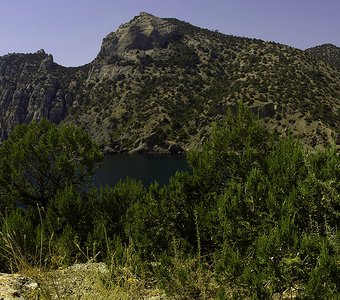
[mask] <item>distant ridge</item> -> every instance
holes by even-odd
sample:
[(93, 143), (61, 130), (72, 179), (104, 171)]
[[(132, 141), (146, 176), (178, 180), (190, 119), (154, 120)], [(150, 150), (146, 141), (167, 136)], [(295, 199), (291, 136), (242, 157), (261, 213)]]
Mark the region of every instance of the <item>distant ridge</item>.
[(333, 67), (340, 69), (340, 48), (332, 44), (322, 44), (324, 45), (317, 46), (312, 48), (306, 49), (306, 53), (310, 54), (316, 58), (320, 60), (322, 60), (327, 63)]

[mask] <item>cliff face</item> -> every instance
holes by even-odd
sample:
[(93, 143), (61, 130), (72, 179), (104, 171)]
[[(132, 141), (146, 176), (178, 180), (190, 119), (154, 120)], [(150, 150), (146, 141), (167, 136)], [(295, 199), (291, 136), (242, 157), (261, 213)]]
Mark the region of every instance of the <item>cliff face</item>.
[(281, 133), (289, 129), (308, 144), (315, 145), (335, 142), (340, 128), (340, 72), (335, 64), (339, 59), (336, 46), (304, 51), (273, 43), (225, 35), (199, 28), (175, 19), (162, 19), (146, 13), (142, 13), (129, 22), (121, 26), (105, 38), (97, 58), (89, 64), (78, 68), (64, 68), (53, 62), (53, 58), (42, 51), (32, 54), (10, 54), (0, 58), (0, 129), (1, 139), (5, 138), (15, 125), (35, 119), (47, 118), (54, 122), (75, 123), (85, 128), (106, 150), (115, 152), (135, 149), (136, 151), (177, 152), (200, 145), (208, 134), (212, 122), (222, 117), (228, 108), (235, 109), (237, 101), (241, 100), (251, 107), (268, 127)]
[(128, 50), (150, 50), (156, 48), (166, 48), (170, 42), (173, 42), (180, 38), (179, 33), (176, 26), (165, 20), (146, 13), (142, 13), (129, 22), (119, 27), (119, 29), (115, 32), (110, 33), (103, 41), (101, 49), (98, 56), (109, 60), (118, 56), (123, 58)]
[(81, 68), (68, 69), (60, 66), (54, 63), (52, 55), (47, 54), (42, 50), (32, 54), (10, 54), (0, 58), (0, 138), (4, 140), (16, 124), (23, 123), (28, 123), (33, 120), (38, 120), (42, 118), (47, 118), (53, 122), (58, 123), (65, 118), (67, 112), (67, 108), (71, 106), (77, 97), (80, 86), (84, 80), (84, 73)]

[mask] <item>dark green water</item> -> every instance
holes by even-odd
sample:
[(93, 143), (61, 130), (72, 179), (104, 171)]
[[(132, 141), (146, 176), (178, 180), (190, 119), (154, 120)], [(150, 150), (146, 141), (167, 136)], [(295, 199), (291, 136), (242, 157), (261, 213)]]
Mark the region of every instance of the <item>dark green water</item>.
[(96, 186), (105, 185), (113, 185), (120, 180), (129, 177), (137, 180), (141, 180), (144, 185), (147, 186), (152, 182), (157, 181), (161, 184), (167, 183), (170, 177), (177, 172), (175, 171), (188, 170), (188, 166), (185, 159), (185, 156), (177, 155), (137, 155), (115, 154), (107, 154), (104, 158), (103, 167), (97, 171), (93, 178), (93, 182)]

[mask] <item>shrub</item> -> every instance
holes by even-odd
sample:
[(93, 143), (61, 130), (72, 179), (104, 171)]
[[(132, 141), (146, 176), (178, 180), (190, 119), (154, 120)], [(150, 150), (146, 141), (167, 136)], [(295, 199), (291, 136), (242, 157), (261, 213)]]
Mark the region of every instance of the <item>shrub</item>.
[(50, 123), (46, 119), (41, 121), (27, 124), (18, 125), (11, 133), (8, 140), (4, 141), (0, 148), (0, 185), (3, 192), (14, 201), (17, 200), (30, 205), (37, 203), (45, 207), (49, 199), (54, 197), (57, 192), (70, 184), (79, 187), (86, 182), (96, 166), (101, 162), (102, 156), (97, 145), (92, 141), (87, 133), (81, 129), (73, 126), (65, 126), (59, 127)]

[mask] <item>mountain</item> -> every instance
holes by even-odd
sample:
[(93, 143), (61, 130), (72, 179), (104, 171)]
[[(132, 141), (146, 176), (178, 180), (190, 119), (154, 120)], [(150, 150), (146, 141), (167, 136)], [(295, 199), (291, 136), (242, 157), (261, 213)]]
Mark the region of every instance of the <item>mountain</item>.
[(5, 139), (16, 124), (46, 117), (56, 123), (72, 123), (83, 126), (106, 151), (119, 152), (133, 150), (132, 152), (179, 152), (186, 149), (199, 147), (208, 135), (212, 122), (222, 118), (228, 108), (235, 110), (237, 101), (242, 101), (260, 116), (261, 120), (267, 127), (280, 133), (290, 130), (307, 144), (313, 146), (339, 142), (340, 116), (340, 70), (338, 66), (340, 59), (339, 48), (327, 44), (304, 51), (280, 44), (253, 39), (237, 37), (203, 29), (176, 19), (164, 19), (146, 13), (142, 13), (105, 37), (98, 55), (91, 63), (75, 68), (67, 68), (54, 63), (52, 57), (41, 50), (33, 54), (9, 54), (0, 58), (0, 138)]
[(340, 71), (340, 48), (335, 46), (336, 45), (329, 44), (325, 44), (323, 45), (322, 45), (307, 49), (306, 50), (305, 52), (316, 58), (317, 60), (321, 60), (335, 68), (339, 69)]

